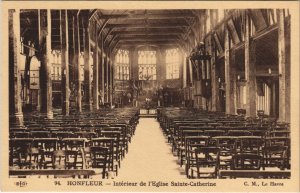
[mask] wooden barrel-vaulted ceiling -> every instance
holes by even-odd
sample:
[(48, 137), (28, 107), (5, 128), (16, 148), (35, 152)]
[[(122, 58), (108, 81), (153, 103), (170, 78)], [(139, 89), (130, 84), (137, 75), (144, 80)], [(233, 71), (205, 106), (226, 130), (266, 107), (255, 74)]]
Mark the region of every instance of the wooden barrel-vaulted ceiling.
[(100, 18), (108, 19), (107, 23), (105, 27), (108, 31), (108, 34), (112, 39), (114, 36), (117, 42), (118, 40), (120, 45), (154, 44), (167, 45), (176, 45), (181, 44), (185, 37), (190, 27), (196, 19), (196, 15), (192, 11), (188, 10), (97, 10), (98, 14), (100, 14)]
[[(104, 47), (112, 47), (144, 45), (182, 46), (186, 41), (187, 37), (192, 30), (192, 27), (199, 17), (201, 10), (176, 10), (172, 9), (156, 10), (112, 10), (92, 9), (90, 10), (68, 10), (69, 25), (70, 29), (73, 21), (73, 16), (85, 17), (87, 15), (89, 20), (97, 23), (98, 35), (102, 35), (104, 39)], [(28, 22), (22, 22), (21, 31), (23, 35), (27, 33), (27, 38), (32, 40), (30, 41), (38, 41), (37, 39), (38, 27), (38, 10), (21, 10), (21, 19)], [(52, 49), (59, 48), (59, 36), (60, 32), (59, 23), (60, 14), (59, 10), (51, 10), (51, 25), (52, 30), (51, 34), (52, 44)], [(81, 40), (83, 40), (83, 30), (84, 22), (79, 21), (80, 35)], [(72, 35), (69, 28), (70, 37)]]

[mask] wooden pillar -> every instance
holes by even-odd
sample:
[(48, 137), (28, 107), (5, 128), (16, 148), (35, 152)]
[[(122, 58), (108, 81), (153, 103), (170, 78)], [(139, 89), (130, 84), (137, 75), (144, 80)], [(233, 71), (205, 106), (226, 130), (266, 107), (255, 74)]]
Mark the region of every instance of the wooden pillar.
[(247, 82), (246, 83), (246, 115), (251, 117), (255, 117), (256, 115), (256, 90), (257, 92), (256, 83), (256, 77), (255, 56), (255, 48), (252, 43), (250, 37), (250, 19), (249, 15), (246, 14), (245, 21), (246, 28), (245, 29), (245, 78)]
[(62, 79), (61, 81), (62, 85), (61, 89), (62, 97), (62, 114), (65, 115), (69, 115), (69, 109), (70, 103), (69, 99), (70, 97), (69, 78), (69, 58), (68, 39), (68, 20), (67, 11), (65, 10), (61, 10), (60, 13), (60, 26), (61, 54), (61, 67), (62, 65), (61, 71)]
[(166, 63), (166, 50), (164, 47), (163, 49), (159, 49), (161, 50), (160, 59), (160, 64), (161, 64), (160, 68), (160, 72), (158, 72), (158, 75), (160, 76), (157, 76), (158, 80), (162, 86), (163, 84), (166, 79), (166, 66), (167, 68)]
[(235, 114), (236, 108), (236, 93), (235, 74), (235, 66), (233, 60), (232, 62), (232, 58), (230, 48), (230, 44), (229, 33), (227, 28), (225, 28), (225, 44), (224, 48), (225, 66), (225, 80), (226, 104), (226, 113), (229, 114)]
[(77, 110), (80, 114), (82, 111), (82, 100), (81, 85), (81, 81), (80, 76), (81, 78), (80, 56), (79, 58), (80, 52), (80, 18), (78, 13), (77, 16), (75, 20), (75, 30), (76, 36), (75, 34), (76, 39), (75, 40), (76, 44), (75, 57), (76, 63), (75, 61), (76, 69), (75, 67), (76, 71), (76, 85), (77, 97), (76, 104), (77, 102), (76, 108), (77, 106)]
[(41, 108), (41, 114), (49, 119), (53, 119), (52, 102), (52, 90), (51, 69), (51, 65), (49, 59), (49, 57), (51, 53), (51, 15), (50, 10), (39, 10), (39, 17), (40, 21), (39, 28), (39, 33), (40, 55), (41, 64), (40, 69), (40, 86)]
[(107, 52), (107, 64), (106, 69), (107, 75), (106, 79), (107, 78), (106, 82), (107, 82), (106, 90), (107, 92), (107, 103), (111, 102), (110, 101), (109, 84), (110, 86), (110, 59), (109, 52)]
[(111, 52), (110, 53), (110, 61), (109, 65), (110, 63), (109, 68), (110, 75), (109, 84), (109, 88), (110, 102), (109, 100), (111, 107), (113, 104), (113, 58)]
[(91, 70), (90, 61), (90, 25), (89, 21), (88, 14), (87, 15), (84, 19), (86, 20), (82, 23), (84, 24), (83, 28), (84, 34), (83, 32), (84, 40), (84, 71), (85, 97), (86, 110), (92, 111), (92, 96), (91, 79), (91, 75), (90, 68)]
[(183, 86), (181, 87), (186, 88), (187, 86), (187, 58), (186, 60), (187, 56), (186, 51), (185, 53), (182, 49), (183, 56), (182, 59), (183, 65), (182, 78), (183, 76), (182, 83)]
[(102, 62), (103, 60), (102, 67), (102, 82), (101, 86), (103, 83), (103, 86), (101, 87), (103, 95), (103, 105), (106, 101), (106, 95), (107, 97), (106, 89), (106, 85), (107, 87), (106, 82), (106, 63), (107, 59), (106, 52), (104, 52), (103, 58)]
[(101, 33), (101, 60), (101, 74), (100, 89), (102, 94), (101, 95), (101, 99), (103, 104), (105, 101), (104, 97), (105, 95), (105, 68), (105, 55), (106, 53), (104, 51), (104, 47), (103, 34)]
[(286, 30), (285, 20), (284, 9), (279, 9), (277, 10), (278, 22), (278, 53), (279, 83), (279, 116), (278, 120), (281, 121), (286, 122), (290, 122), (290, 91), (289, 74), (288, 57), (287, 58), (288, 53), (286, 51), (286, 43), (287, 45), (286, 39), (287, 33), (291, 33)]
[[(219, 91), (216, 70), (216, 60), (217, 56), (216, 51), (216, 46), (214, 42), (213, 35), (207, 38), (210, 38), (211, 45), (210, 49), (211, 57), (211, 87), (212, 91), (211, 100), (211, 109), (212, 111), (216, 111), (218, 110), (217, 105), (219, 103), (218, 99), (219, 93), (218, 93)], [(218, 20), (218, 10), (211, 10), (211, 15), (210, 20), (211, 18), (211, 24), (213, 30), (217, 24)]]
[(22, 106), (21, 95), (21, 77), (19, 68), (20, 64), (19, 65), (20, 61), (19, 57), (20, 53), (20, 13), (18, 9), (14, 10), (15, 9), (9, 9), (9, 107), (10, 127), (15, 126), (22, 126), (24, 125), (23, 118)]
[(236, 71), (235, 56), (235, 52), (233, 51), (234, 52), (230, 52), (230, 75), (231, 73), (230, 80), (230, 100), (231, 104), (230, 111), (231, 114), (237, 114), (237, 82)]
[[(212, 111), (216, 111), (218, 110), (217, 105), (219, 102), (218, 98), (219, 96), (219, 88), (217, 79), (216, 66), (216, 57), (217, 57), (215, 44), (213, 44), (211, 50), (212, 55), (211, 56), (211, 86), (212, 92), (211, 99)], [(210, 41), (214, 42), (213, 40)], [(211, 38), (213, 38), (212, 35)]]
[(228, 31), (225, 27), (225, 37), (224, 44), (225, 42), (224, 48), (224, 52), (225, 70), (225, 84), (226, 102), (226, 113), (230, 114), (230, 57), (229, 38)]
[(105, 66), (105, 85), (106, 83), (105, 89), (106, 97), (105, 102), (108, 103), (109, 101), (109, 59), (108, 52), (106, 52), (105, 63), (104, 62)]
[(136, 48), (132, 48), (134, 49), (130, 50), (131, 66), (132, 75), (132, 79), (137, 80), (139, 80), (138, 63), (138, 52)]
[(94, 31), (95, 37), (95, 47), (93, 53), (94, 57), (93, 62), (93, 108), (94, 110), (98, 110), (99, 108), (98, 88), (99, 88), (99, 73), (98, 50), (98, 46), (97, 29), (97, 23), (95, 20), (95, 33)]

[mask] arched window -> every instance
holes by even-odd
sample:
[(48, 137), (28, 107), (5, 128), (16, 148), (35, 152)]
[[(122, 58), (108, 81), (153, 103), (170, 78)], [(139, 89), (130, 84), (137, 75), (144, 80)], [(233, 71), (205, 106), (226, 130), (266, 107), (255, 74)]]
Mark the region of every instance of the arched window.
[(61, 54), (60, 50), (52, 50), (50, 55), (49, 58), (50, 63), (52, 67), (51, 68), (52, 80), (61, 80)]
[(179, 49), (177, 48), (175, 49), (170, 49), (166, 50), (166, 78), (169, 79), (179, 79), (179, 68), (181, 60), (180, 54), (179, 53)]
[(140, 50), (142, 51), (138, 51), (138, 56), (139, 74), (139, 80), (156, 80), (156, 61), (157, 63), (156, 56), (156, 51), (148, 51)]
[(119, 49), (115, 57), (115, 79), (118, 80), (129, 80), (130, 78), (129, 61), (129, 51), (127, 50), (123, 50)]

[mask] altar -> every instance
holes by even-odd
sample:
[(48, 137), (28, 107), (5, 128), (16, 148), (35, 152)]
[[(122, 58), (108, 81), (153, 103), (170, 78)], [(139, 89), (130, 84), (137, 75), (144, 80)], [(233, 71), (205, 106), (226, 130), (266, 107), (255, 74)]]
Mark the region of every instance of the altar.
[(139, 116), (142, 117), (157, 117), (157, 109), (155, 108), (148, 108), (150, 109), (145, 108), (141, 108), (139, 112)]

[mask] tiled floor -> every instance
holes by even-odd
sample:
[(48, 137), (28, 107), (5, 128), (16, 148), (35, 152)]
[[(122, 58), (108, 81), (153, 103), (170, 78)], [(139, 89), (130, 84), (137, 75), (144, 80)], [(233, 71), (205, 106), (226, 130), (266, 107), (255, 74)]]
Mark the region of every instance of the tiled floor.
[(177, 163), (177, 157), (172, 155), (171, 148), (162, 132), (159, 124), (155, 118), (141, 118), (137, 126), (136, 130), (136, 134), (133, 136), (132, 141), (129, 147), (129, 152), (121, 163), (121, 167), (119, 171), (119, 175), (115, 179), (134, 179), (138, 180), (143, 179), (152, 180), (150, 179), (156, 180), (160, 179), (164, 180), (169, 179), (186, 179), (184, 172), (184, 168), (181, 168)]

